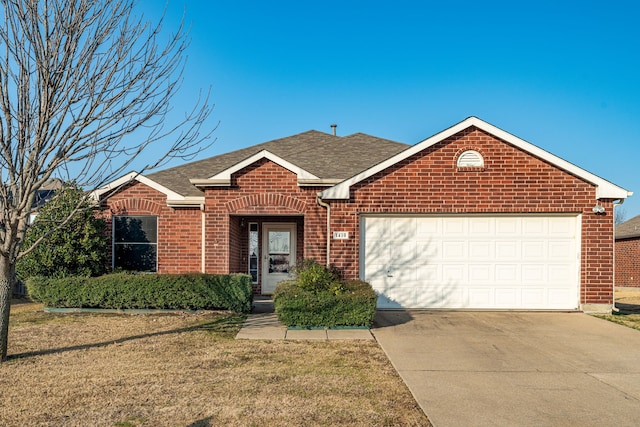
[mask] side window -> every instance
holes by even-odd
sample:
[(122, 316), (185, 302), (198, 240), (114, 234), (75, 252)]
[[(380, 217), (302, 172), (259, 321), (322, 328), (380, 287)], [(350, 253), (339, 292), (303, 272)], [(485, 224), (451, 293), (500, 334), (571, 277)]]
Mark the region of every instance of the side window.
[(258, 234), (258, 223), (249, 223), (249, 264), (248, 269), (250, 274), (252, 278), (252, 283), (254, 284), (258, 283), (258, 263), (259, 257)]
[(128, 270), (148, 272), (157, 272), (157, 216), (113, 216), (113, 267)]

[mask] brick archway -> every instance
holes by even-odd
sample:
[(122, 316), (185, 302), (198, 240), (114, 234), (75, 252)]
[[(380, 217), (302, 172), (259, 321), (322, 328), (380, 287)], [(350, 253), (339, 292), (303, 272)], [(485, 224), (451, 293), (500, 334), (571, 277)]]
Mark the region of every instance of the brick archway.
[(156, 215), (160, 215), (162, 211), (162, 206), (150, 200), (138, 198), (128, 198), (126, 199), (121, 199), (112, 201), (110, 209), (113, 214), (118, 215), (143, 212)]
[(281, 194), (273, 193), (260, 193), (239, 198), (231, 201), (226, 204), (226, 208), (229, 214), (254, 214), (279, 214), (283, 215), (292, 214), (304, 214), (307, 209), (307, 203), (299, 199)]

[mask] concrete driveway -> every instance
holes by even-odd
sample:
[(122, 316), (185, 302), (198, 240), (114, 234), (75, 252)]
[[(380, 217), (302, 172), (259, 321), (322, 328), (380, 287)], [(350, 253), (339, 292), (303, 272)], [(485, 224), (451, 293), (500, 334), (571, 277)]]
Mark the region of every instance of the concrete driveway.
[(640, 426), (640, 332), (580, 313), (498, 312), (447, 312), (387, 311), (378, 313), (372, 332), (434, 426), (600, 426), (605, 425)]

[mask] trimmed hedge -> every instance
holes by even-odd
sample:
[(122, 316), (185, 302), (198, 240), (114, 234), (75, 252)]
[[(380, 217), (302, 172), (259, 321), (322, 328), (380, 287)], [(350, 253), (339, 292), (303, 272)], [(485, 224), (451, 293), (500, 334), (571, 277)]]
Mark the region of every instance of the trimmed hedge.
[(335, 292), (328, 290), (316, 292), (301, 288), (296, 281), (288, 281), (279, 283), (274, 294), (274, 305), (279, 321), (289, 327), (324, 327), (328, 328), (348, 326), (355, 327), (371, 327), (376, 310), (377, 296), (375, 292), (368, 283), (360, 280), (341, 281), (343, 291)]
[(29, 295), (33, 300), (44, 303), (47, 307), (68, 308), (137, 309), (164, 309), (189, 310), (222, 309), (246, 313), (250, 312), (253, 299), (251, 277), (245, 274), (214, 275), (200, 274), (185, 274), (181, 275), (163, 274), (145, 274), (117, 273), (92, 278), (84, 277), (50, 278), (42, 277), (31, 277), (26, 283)]

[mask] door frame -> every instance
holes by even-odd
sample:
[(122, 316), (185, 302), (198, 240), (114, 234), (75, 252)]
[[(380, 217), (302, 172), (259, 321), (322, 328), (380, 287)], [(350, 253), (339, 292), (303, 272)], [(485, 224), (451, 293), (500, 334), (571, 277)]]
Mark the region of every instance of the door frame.
[(264, 222), (262, 225), (262, 246), (261, 244), (262, 257), (260, 265), (262, 271), (260, 283), (261, 287), (261, 294), (268, 295), (273, 294), (276, 285), (278, 281), (285, 280), (290, 276), (290, 269), (288, 273), (269, 273), (269, 242), (268, 235), (269, 231), (277, 230), (288, 231), (290, 232), (289, 252), (290, 256), (289, 266), (294, 266), (296, 263), (297, 223), (293, 222)]

